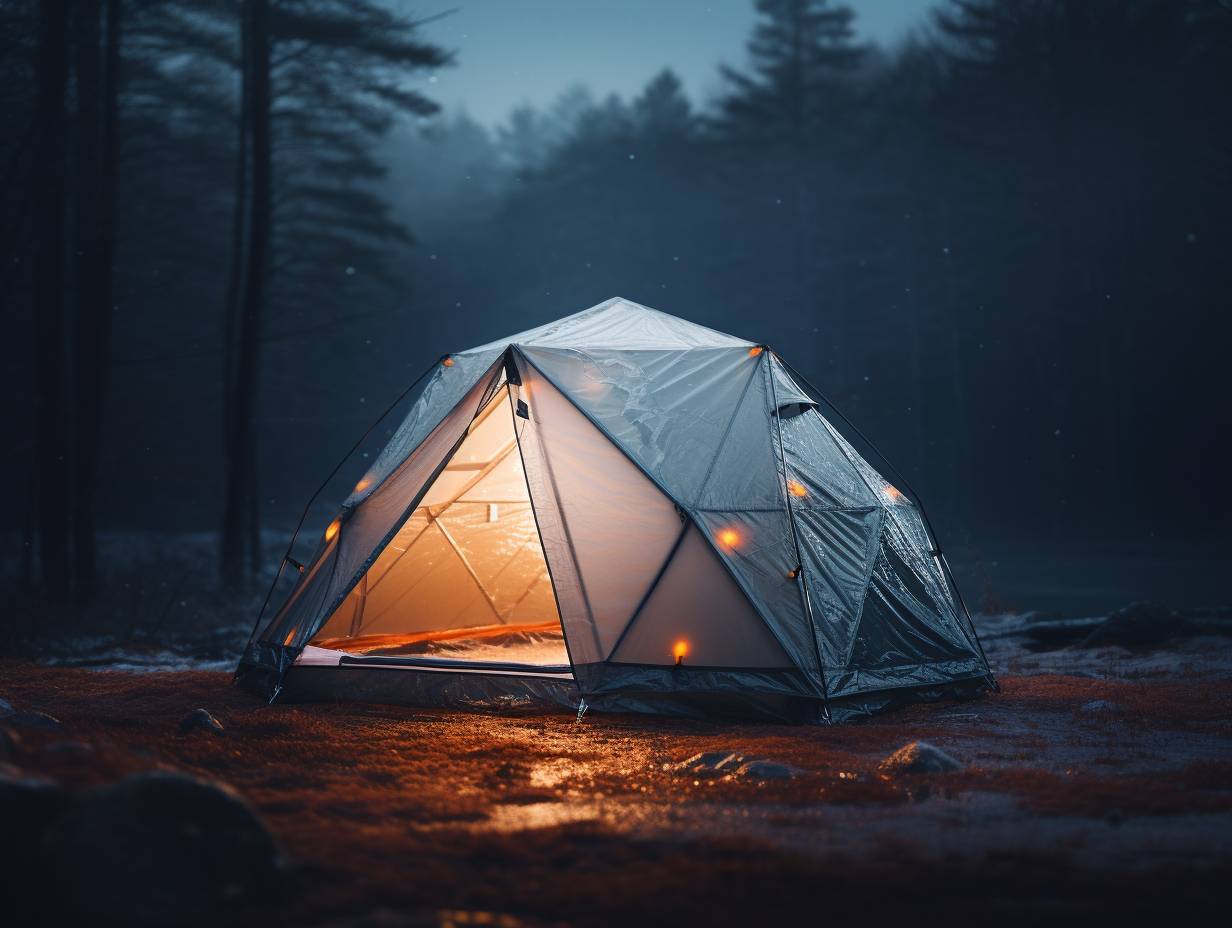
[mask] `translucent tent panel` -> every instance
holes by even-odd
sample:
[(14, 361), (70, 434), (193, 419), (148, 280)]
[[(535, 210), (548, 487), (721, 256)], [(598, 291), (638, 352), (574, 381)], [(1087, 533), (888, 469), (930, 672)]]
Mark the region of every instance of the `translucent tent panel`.
[(858, 510), (796, 510), (796, 518), (804, 561), (804, 577), (811, 597), (814, 618), (827, 671), (846, 666), (863, 606), (866, 588), (880, 549), (879, 542), (884, 515), (879, 508)]
[(381, 483), (413, 453), (439, 422), (457, 406), (481, 378), (485, 379), (500, 353), (494, 349), (451, 356), (449, 365), (439, 364), (421, 394), (350, 496), (346, 504), (352, 507), (377, 490)]
[(587, 414), (675, 499), (685, 505), (692, 505), (751, 378), (756, 375), (759, 359), (743, 347), (681, 350), (586, 350), (528, 347), (521, 349), (523, 355)]
[(767, 508), (783, 508), (783, 485), (777, 462), (777, 432), (771, 413), (772, 407), (765, 352), (747, 365), (749, 371), (743, 390), (720, 442), (709, 453), (708, 473), (696, 501), (697, 508), (728, 510)]
[[(396, 534), (313, 642), (346, 650), (405, 649), (408, 653), (438, 655), (444, 642), (448, 657), (473, 657), (477, 649), (510, 658), (515, 647), (520, 663), (568, 664), (559, 619), (522, 468), (507, 387), (502, 387), (473, 421), (465, 438)], [(460, 629), (482, 629), (484, 634), (469, 638), (455, 634)], [(498, 639), (506, 651), (492, 645)]]
[[(442, 392), (428, 405), (417, 404), (417, 432), (435, 420), (425, 438), (387, 472), (382, 480), (347, 502), (340, 515), (340, 529), (332, 539), (324, 540), (312, 562), (261, 637), (281, 645), (297, 647), (306, 643), (320, 625), (342, 602), (406, 518), (408, 507), (466, 434), (469, 425), (496, 390), (504, 374), (493, 358), (486, 370), (477, 375), (465, 370), (454, 385)], [(460, 390), (461, 398), (450, 408), (442, 403)], [(442, 378), (457, 370), (447, 368)]]
[(805, 605), (799, 580), (792, 575), (797, 565), (788, 513), (785, 508), (770, 510), (748, 510), (727, 512), (707, 511), (693, 513), (712, 542), (711, 547), (725, 563), (766, 625), (778, 640), (796, 667), (807, 672), (809, 677), (818, 685), (817, 645)]
[(831, 695), (840, 695), (865, 689), (879, 689), (894, 685), (893, 681), (903, 673), (911, 674), (906, 678), (919, 683), (919, 668), (929, 665), (946, 666), (950, 674), (956, 666), (967, 666), (969, 674), (983, 673), (983, 666), (963, 634), (951, 622), (939, 622), (936, 611), (915, 596), (882, 552), (877, 559), (845, 671), (831, 678)]
[(690, 526), (646, 603), (633, 620), (611, 658), (616, 662), (672, 666), (679, 652), (686, 666), (722, 668), (794, 668), (793, 663), (695, 526)]
[(522, 420), (521, 447), (542, 536), (574, 662), (582, 664), (604, 660), (669, 555), (682, 527), (682, 517), (668, 498), (564, 396), (531, 367), (520, 361), (521, 399), (528, 405), (530, 420)]

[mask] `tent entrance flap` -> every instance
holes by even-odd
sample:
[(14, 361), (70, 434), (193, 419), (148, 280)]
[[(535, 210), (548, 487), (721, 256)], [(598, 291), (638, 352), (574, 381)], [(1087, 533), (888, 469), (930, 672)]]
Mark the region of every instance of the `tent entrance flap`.
[(531, 504), (515, 429), (525, 421), (516, 417), (508, 384), (502, 386), (474, 419), (460, 445), (380, 555), (311, 642), (314, 646), (344, 652), (355, 657), (398, 657), (539, 667), (569, 667), (569, 661), (551, 582)]

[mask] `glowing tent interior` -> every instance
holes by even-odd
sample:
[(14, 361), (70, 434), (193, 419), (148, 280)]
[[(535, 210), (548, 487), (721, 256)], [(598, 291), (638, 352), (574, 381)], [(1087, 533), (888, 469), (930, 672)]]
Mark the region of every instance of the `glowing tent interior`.
[(258, 624), (240, 662), (236, 678), (276, 699), (362, 699), (411, 704), (506, 707), (536, 704), (686, 714), (753, 714), (804, 721), (841, 721), (908, 700), (967, 695), (995, 685), (970, 620), (918, 506), (878, 474), (823, 417), (816, 402), (772, 350), (615, 298), (554, 323), (441, 359), (409, 413), (324, 533), (317, 551), (269, 622)]

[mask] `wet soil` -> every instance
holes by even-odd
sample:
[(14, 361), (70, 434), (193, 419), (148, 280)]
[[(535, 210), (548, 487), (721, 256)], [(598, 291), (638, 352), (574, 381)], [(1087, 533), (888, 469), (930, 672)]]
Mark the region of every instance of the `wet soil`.
[[(1169, 652), (1132, 653), (1118, 648), (1039, 655), (1016, 649), (993, 628), (987, 638), (1003, 691), (975, 701), (914, 706), (867, 722), (832, 728), (710, 724), (628, 716), (501, 716), (368, 705), (263, 706), (219, 672), (129, 673), (0, 661), (0, 695), (19, 709), (53, 714), (63, 729), (23, 729), (9, 769), (51, 777), (76, 791), (141, 770), (166, 766), (229, 783), (259, 810), (288, 860), (287, 886), (265, 906), (240, 913), (240, 924), (764, 924), (790, 922), (989, 919), (1018, 925), (1114, 918), (1132, 924), (1165, 917), (1217, 915), (1232, 876), (1232, 668), (1226, 639), (1197, 639)], [(730, 751), (796, 768), (797, 777), (762, 781), (736, 772), (701, 777), (675, 768), (688, 757), (708, 751)], [(951, 773), (890, 779), (877, 769), (881, 759), (912, 740), (927, 740), (965, 765)], [(206, 707), (226, 727), (223, 735), (177, 728), (186, 711)]]

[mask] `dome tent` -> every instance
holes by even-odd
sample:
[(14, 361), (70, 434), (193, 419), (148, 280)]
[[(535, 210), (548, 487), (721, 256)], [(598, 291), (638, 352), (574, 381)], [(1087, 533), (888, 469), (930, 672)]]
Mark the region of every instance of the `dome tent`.
[(296, 584), (271, 620), (253, 632), (236, 677), (281, 699), (357, 699), (408, 704), (510, 706), (539, 703), (617, 711), (762, 714), (795, 720), (842, 721), (905, 701), (974, 693), (995, 684), (966, 611), (917, 505), (878, 474), (824, 418), (816, 401), (769, 349), (617, 298), (544, 326), (441, 359), (408, 414), (328, 527)]

